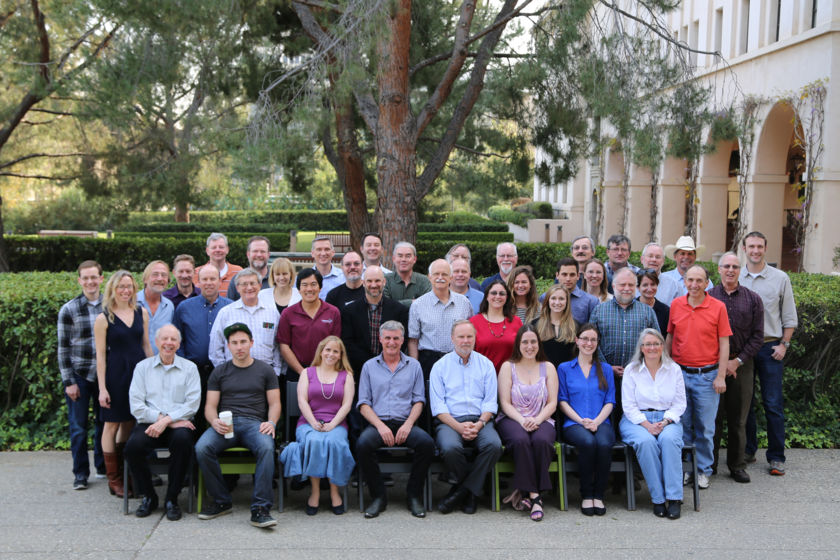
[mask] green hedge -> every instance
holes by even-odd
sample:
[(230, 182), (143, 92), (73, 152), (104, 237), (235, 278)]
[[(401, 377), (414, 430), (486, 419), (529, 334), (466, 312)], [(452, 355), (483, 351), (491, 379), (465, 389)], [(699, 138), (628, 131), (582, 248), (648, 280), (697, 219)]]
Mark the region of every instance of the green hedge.
[[(56, 273), (30, 272), (24, 273), (0, 274), (0, 320), (4, 336), (0, 337), (0, 450), (15, 449), (70, 448), (64, 401), (56, 359), (56, 320), (60, 305), (79, 294), (75, 273), (66, 272)], [(788, 441), (794, 447), (823, 448), (840, 446), (840, 278), (805, 274), (791, 274), (799, 310), (800, 326), (795, 333), (784, 377)], [(762, 414), (758, 414), (760, 443), (766, 445)], [(520, 258), (535, 255), (527, 245), (520, 248)], [(541, 285), (550, 285), (549, 277), (540, 281)], [(433, 247), (424, 247), (422, 251), (430, 251)]]
[(470, 245), (476, 242), (491, 242), (495, 243), (506, 242), (514, 242), (513, 233), (496, 231), (489, 232), (485, 231), (473, 232), (461, 231), (463, 232), (431, 232), (419, 231), (417, 237), (417, 242), (430, 241), (444, 241), (451, 245), (457, 242), (464, 243)]
[[(121, 241), (138, 239), (142, 241), (148, 239), (175, 238), (181, 240), (191, 240), (202, 245), (201, 256), (195, 255), (200, 262), (204, 257), (204, 249), (209, 232), (185, 232), (181, 233), (167, 232), (162, 233), (140, 232), (114, 232), (114, 240)], [(255, 232), (227, 234), (228, 240), (232, 253), (238, 254), (238, 246), (247, 247), (247, 242), (252, 236), (257, 235), (263, 236), (269, 239), (270, 246), (272, 251), (288, 251), (290, 243), (290, 237), (288, 232)], [(245, 249), (241, 249), (243, 257)]]
[[(563, 257), (570, 256), (570, 243), (517, 243), (518, 263), (532, 265), (536, 276), (540, 277), (553, 278), (555, 274), (557, 261)], [(471, 242), (467, 243), (470, 249), (472, 260), (471, 267), (473, 277), (485, 277), (498, 272), (495, 256), (497, 242)], [(419, 238), (416, 245), (418, 253), (418, 270), (426, 270), (433, 260), (443, 257), (454, 242), (450, 240), (446, 241), (428, 241)]]
[(287, 233), (297, 228), (296, 224), (286, 223), (261, 223), (257, 226), (251, 223), (233, 222), (192, 222), (188, 223), (178, 222), (151, 222), (143, 224), (135, 224), (131, 229), (123, 228), (120, 232), (173, 233), (183, 233), (192, 232), (203, 233), (205, 236), (212, 232), (221, 232), (226, 234), (245, 233), (252, 235), (262, 235), (273, 232), (280, 232)]
[(418, 223), (418, 233), (443, 232), (508, 232), (508, 228), (506, 224), (488, 220), (477, 223), (465, 223), (461, 224), (448, 222), (438, 223)]

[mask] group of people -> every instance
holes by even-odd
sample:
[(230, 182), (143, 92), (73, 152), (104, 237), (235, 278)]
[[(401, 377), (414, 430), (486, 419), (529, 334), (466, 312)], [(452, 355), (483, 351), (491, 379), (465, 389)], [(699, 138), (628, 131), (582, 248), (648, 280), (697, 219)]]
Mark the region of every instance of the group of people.
[[(572, 242), (572, 257), (558, 260), (555, 284), (540, 298), (532, 268), (520, 265), (514, 243), (497, 246), (498, 272), (479, 284), (471, 278), (469, 247), (459, 243), (430, 265), (427, 276), (414, 270), (417, 252), (411, 243), (400, 242), (393, 248), (393, 272), (382, 266), (383, 242), (375, 232), (364, 236), (360, 250), (345, 253), (338, 268), (330, 238), (316, 238), (312, 245), (313, 267), (299, 271), (284, 257), (270, 262), (269, 239), (258, 236), (249, 239), (245, 269), (228, 262), (226, 236), (216, 232), (207, 239), (207, 263), (198, 267), (190, 254), (175, 257), (171, 289), (169, 264), (154, 260), (144, 269), (142, 288), (128, 271), (116, 271), (105, 284), (101, 266), (91, 260), (78, 267), (81, 294), (63, 306), (58, 317), (59, 362), (68, 405), (75, 489), (86, 489), (90, 472), (87, 448), (88, 408), (93, 401), (95, 421), (94, 462), (97, 476), (106, 476), (110, 493), (123, 496), (123, 457), (142, 497), (136, 516), (148, 516), (160, 506), (147, 460), (156, 447), (169, 447), (170, 461), (164, 507), (168, 520), (181, 518), (178, 497), (194, 452), (210, 498), (198, 517), (209, 520), (232, 511), (231, 487), (220, 470), (219, 455), (231, 446), (247, 447), (256, 459), (250, 523), (270, 528), (277, 428), (283, 404), (295, 399), (300, 412), (293, 441), (285, 443), (280, 458), (284, 475), (310, 484), (305, 513), (318, 514), (322, 488), (329, 488), (330, 511), (338, 516), (346, 511), (341, 492), (356, 468), (372, 499), (363, 514), (374, 519), (388, 507), (384, 480), (377, 463), (379, 447), (409, 447), (412, 459), (405, 504), (414, 517), (425, 517), (425, 477), (438, 449), (452, 487), (436, 509), (474, 513), (489, 471), (506, 449), (516, 463), (509, 500), (536, 521), (543, 519), (542, 494), (552, 488), (548, 472), (558, 436), (579, 454), (581, 510), (584, 515), (604, 515), (612, 445), (618, 438), (634, 448), (657, 516), (679, 518), (682, 489), (693, 473), (682, 473), (681, 449), (684, 443), (697, 447), (699, 487), (708, 489), (724, 420), (728, 422), (727, 465), (734, 480), (749, 483), (746, 464), (755, 460), (754, 372), (758, 379), (768, 421), (770, 474), (784, 475), (784, 421), (781, 388), (782, 362), (797, 321), (789, 277), (765, 262), (766, 237), (754, 231), (743, 238), (746, 268), (733, 252), (719, 259), (720, 284), (713, 287), (704, 268), (694, 264), (698, 249), (688, 236), (665, 248), (651, 242), (643, 249), (641, 270), (629, 263), (630, 241), (614, 235), (607, 242), (608, 262), (595, 260), (593, 240), (583, 236)], [(678, 263), (675, 271), (661, 272), (666, 252)]]

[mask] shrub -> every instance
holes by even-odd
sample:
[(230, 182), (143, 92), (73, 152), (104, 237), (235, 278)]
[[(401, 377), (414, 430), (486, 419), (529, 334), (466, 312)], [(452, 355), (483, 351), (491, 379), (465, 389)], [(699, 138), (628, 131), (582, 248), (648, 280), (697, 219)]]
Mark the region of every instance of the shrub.
[(524, 214), (520, 213), (507, 207), (501, 206), (493, 206), (488, 209), (488, 217), (493, 220), (500, 222), (509, 222), (526, 228), (528, 217)]
[(231, 222), (192, 222), (188, 223), (178, 222), (152, 222), (144, 224), (135, 224), (130, 231), (135, 232), (157, 233), (166, 232), (176, 233), (189, 232), (199, 232), (208, 235), (213, 232), (221, 232), (226, 234), (239, 233), (247, 233), (264, 235), (265, 233), (280, 232), (287, 233), (297, 228), (294, 224), (284, 223), (262, 223), (258, 224)]
[(465, 223), (452, 223), (448, 222), (440, 223), (418, 223), (418, 233), (439, 232), (447, 232), (451, 233), (462, 232), (508, 232), (508, 228), (506, 224), (488, 220), (483, 222)]
[(475, 242), (492, 242), (496, 243), (503, 242), (513, 242), (513, 234), (508, 232), (487, 232), (483, 231), (479, 232), (462, 232), (458, 233), (452, 232), (429, 232), (419, 231), (417, 238), (418, 242), (423, 241), (445, 241), (450, 243), (450, 245), (460, 242), (461, 243), (471, 244)]

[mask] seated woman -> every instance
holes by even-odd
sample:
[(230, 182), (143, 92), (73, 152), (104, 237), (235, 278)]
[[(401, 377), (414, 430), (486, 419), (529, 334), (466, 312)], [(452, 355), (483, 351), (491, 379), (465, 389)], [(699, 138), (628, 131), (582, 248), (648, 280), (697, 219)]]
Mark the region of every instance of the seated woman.
[(555, 369), (562, 363), (571, 360), (574, 356), (577, 325), (571, 314), (570, 294), (561, 284), (555, 284), (549, 288), (545, 294), (539, 318), (536, 322), (536, 330), (542, 342), (547, 360), (552, 363)]
[(469, 319), (476, 329), (475, 351), (483, 355), (492, 361), (498, 374), (501, 367), (511, 356), (518, 330), (522, 327), (522, 321), (514, 314), (512, 297), (504, 281), (497, 279), (492, 282), (485, 288), (484, 297), (479, 308), (479, 313)]
[(633, 447), (649, 490), (654, 507), (654, 514), (659, 517), (679, 518), (683, 492), (682, 458), (683, 432), (680, 420), (686, 408), (686, 399), (682, 369), (665, 353), (663, 336), (655, 329), (645, 329), (640, 336), (634, 356), (625, 368), (622, 385), (622, 398), (624, 413), (620, 423), (621, 439)]
[(543, 517), (541, 492), (551, 489), (551, 481), (548, 470), (554, 454), (555, 430), (553, 417), (557, 402), (557, 375), (552, 365), (546, 361), (540, 340), (533, 325), (525, 325), (518, 331), (510, 361), (504, 363), (499, 373), (498, 382), (500, 410), (496, 423), (497, 429), (504, 445), (512, 451), (515, 465), (513, 480), (514, 487), (528, 497), (521, 501), (529, 509), (531, 520), (540, 521)]
[(536, 283), (536, 279), (530, 266), (524, 265), (513, 269), (508, 279), (508, 288), (513, 297), (515, 315), (520, 318), (523, 324), (529, 324), (538, 317), (540, 310), (540, 305)]
[(608, 280), (605, 266), (599, 259), (594, 258), (586, 264), (583, 273), (583, 279), (581, 283), (581, 289), (586, 292), (597, 297), (599, 301), (604, 302), (614, 298), (612, 294), (608, 292)]
[(354, 382), (343, 342), (337, 336), (327, 336), (317, 347), (312, 366), (306, 369), (306, 375), (301, 375), (297, 385), (298, 402), (301, 414), (296, 431), (296, 441), (289, 444), (281, 455), (285, 476), (309, 476), (311, 485), (311, 491), (305, 510), (308, 515), (314, 515), (318, 512), (321, 478), (328, 478), (330, 483), (331, 510), (338, 515), (345, 513), (345, 505), (339, 492), (339, 486), (346, 486), (355, 464), (349, 447), (346, 417), (352, 405), (354, 394)]
[(606, 509), (603, 501), (610, 471), (612, 448), (615, 441), (614, 431), (610, 421), (610, 415), (615, 404), (615, 390), (613, 372), (610, 365), (597, 359), (599, 332), (593, 324), (585, 324), (580, 327), (576, 338), (577, 358), (558, 367), (559, 387), (559, 407), (566, 417), (563, 427), (563, 439), (577, 448), (579, 459), (581, 510), (584, 515), (605, 515)]

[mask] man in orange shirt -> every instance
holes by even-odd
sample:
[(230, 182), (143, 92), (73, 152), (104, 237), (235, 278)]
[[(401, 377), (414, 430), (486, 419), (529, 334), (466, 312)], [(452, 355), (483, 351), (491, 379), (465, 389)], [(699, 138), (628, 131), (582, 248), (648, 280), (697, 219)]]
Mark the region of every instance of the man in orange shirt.
[[(208, 237), (206, 245), (206, 252), (209, 258), (208, 263), (212, 263), (219, 269), (221, 282), (219, 293), (222, 297), (227, 297), (228, 288), (230, 283), (234, 278), (236, 274), (242, 270), (240, 266), (230, 263), (226, 259), (229, 252), (228, 238), (222, 233), (218, 233), (214, 232)], [(195, 268), (193, 283), (198, 283), (198, 276), (202, 267)]]
[[(704, 489), (709, 487), (709, 476), (712, 472), (715, 424), (720, 394), (726, 390), (725, 376), (729, 355), (729, 338), (732, 334), (725, 305), (705, 292), (709, 276), (703, 267), (696, 265), (689, 268), (684, 277), (688, 294), (673, 300), (670, 311), (666, 348), (675, 362), (681, 366), (685, 384), (687, 407), (681, 419), (685, 445), (694, 444), (697, 452), (698, 486)], [(685, 483), (691, 482), (686, 472)]]

